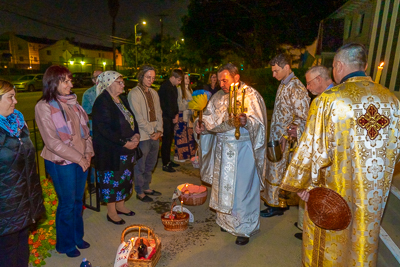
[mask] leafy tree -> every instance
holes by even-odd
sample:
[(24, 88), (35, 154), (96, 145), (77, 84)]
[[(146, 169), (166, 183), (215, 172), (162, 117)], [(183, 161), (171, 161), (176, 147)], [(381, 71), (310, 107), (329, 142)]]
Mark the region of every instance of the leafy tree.
[(184, 17), (182, 31), (189, 49), (198, 50), (203, 60), (201, 64), (206, 64), (211, 61), (217, 63), (221, 62), (225, 55), (233, 52), (239, 57), (243, 58), (254, 68), (263, 66), (276, 52), (281, 44), (289, 44), (300, 48), (311, 44), (317, 36), (319, 22), (340, 6), (346, 0), (321, 1), (313, 0), (306, 2), (295, 0), (276, 0), (272, 1), (258, 0), (191, 0), (188, 9), (188, 15)]

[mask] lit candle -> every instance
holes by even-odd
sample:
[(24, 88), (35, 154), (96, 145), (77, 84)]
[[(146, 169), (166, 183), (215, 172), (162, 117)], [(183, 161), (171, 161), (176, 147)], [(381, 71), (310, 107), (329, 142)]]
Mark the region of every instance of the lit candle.
[(183, 200), (181, 200), (181, 213), (183, 213)]
[(384, 62), (380, 62), (382, 63), (378, 66), (378, 69), (375, 80), (375, 83), (379, 83), (380, 82), (380, 78), (382, 73)]
[(233, 106), (234, 111), (234, 115), (238, 114), (237, 113), (237, 97), (238, 83), (235, 84), (234, 93), (234, 99), (233, 103), (234, 107)]
[(242, 100), (241, 109), (241, 113), (244, 113), (245, 109), (244, 105), (245, 101), (245, 91), (247, 87), (248, 86), (244, 86), (242, 90)]
[(234, 87), (234, 83), (232, 83), (229, 89), (229, 97), (228, 101), (229, 101), (228, 111), (228, 115), (230, 115), (232, 112), (232, 92)]

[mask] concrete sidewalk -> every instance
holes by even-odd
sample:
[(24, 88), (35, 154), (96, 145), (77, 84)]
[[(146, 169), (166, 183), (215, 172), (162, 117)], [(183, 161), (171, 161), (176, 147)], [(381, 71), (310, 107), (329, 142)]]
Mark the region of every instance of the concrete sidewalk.
[[(84, 239), (92, 245), (89, 249), (81, 250), (81, 256), (77, 258), (69, 258), (64, 254), (53, 252), (51, 258), (46, 259), (46, 266), (78, 267), (83, 257), (87, 258), (94, 266), (113, 267), (116, 251), (120, 243), (121, 233), (126, 226), (134, 224), (144, 224), (153, 228), (156, 234), (160, 237), (162, 244), (162, 256), (157, 266), (181, 267), (186, 266), (194, 267), (201, 266), (281, 266), (290, 267), (301, 266), (301, 241), (292, 236), (298, 231), (294, 224), (297, 220), (297, 207), (291, 207), (284, 215), (270, 218), (260, 218), (260, 233), (251, 238), (249, 243), (245, 246), (239, 246), (235, 244), (236, 237), (220, 231), (220, 227), (215, 222), (215, 212), (208, 207), (208, 198), (205, 204), (198, 206), (185, 206), (194, 214), (195, 222), (190, 224), (188, 230), (181, 232), (173, 232), (165, 231), (161, 222), (160, 215), (164, 212), (169, 210), (172, 194), (177, 185), (185, 183), (201, 184), (199, 171), (193, 168), (190, 163), (184, 163), (178, 168), (176, 173), (162, 172), (160, 164), (156, 167), (151, 188), (163, 193), (161, 197), (156, 197), (154, 203), (143, 203), (136, 199), (134, 194), (126, 203), (128, 207), (137, 213), (132, 217), (122, 216), (127, 223), (121, 226), (114, 225), (106, 220), (107, 209), (103, 205), (100, 212), (95, 212), (87, 209), (84, 211), (85, 235)], [(260, 209), (264, 208), (260, 202)]]

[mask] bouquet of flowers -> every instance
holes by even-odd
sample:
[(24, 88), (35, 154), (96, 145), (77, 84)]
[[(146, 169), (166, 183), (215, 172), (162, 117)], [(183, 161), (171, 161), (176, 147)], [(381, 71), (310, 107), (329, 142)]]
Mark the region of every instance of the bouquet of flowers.
[(199, 112), (199, 122), (201, 125), (202, 121), (202, 116), (204, 108), (207, 106), (208, 101), (211, 97), (212, 96), (210, 92), (205, 90), (197, 90), (193, 92), (192, 97), (192, 102), (191, 100), (188, 104), (189, 109), (191, 109)]

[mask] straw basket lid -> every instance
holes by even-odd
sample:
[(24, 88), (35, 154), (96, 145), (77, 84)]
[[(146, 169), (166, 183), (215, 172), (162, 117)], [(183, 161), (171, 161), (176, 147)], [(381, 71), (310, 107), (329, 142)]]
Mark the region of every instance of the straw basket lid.
[(350, 209), (346, 202), (344, 198), (334, 191), (330, 189), (321, 187), (317, 187), (309, 191), (310, 195), (307, 204), (307, 208), (311, 221), (316, 225), (324, 229), (329, 230), (334, 230), (338, 231), (346, 229), (350, 222), (352, 217)]

